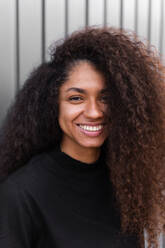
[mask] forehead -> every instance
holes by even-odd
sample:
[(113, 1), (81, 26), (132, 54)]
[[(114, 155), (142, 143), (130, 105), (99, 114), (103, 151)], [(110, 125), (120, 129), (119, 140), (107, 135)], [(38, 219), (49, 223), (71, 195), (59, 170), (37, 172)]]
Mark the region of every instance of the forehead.
[(68, 78), (61, 87), (61, 91), (66, 91), (70, 88), (81, 88), (87, 90), (100, 91), (106, 87), (105, 83), (105, 79), (102, 73), (97, 70), (96, 70), (94, 66), (86, 62), (80, 62), (80, 63), (74, 66), (69, 73)]

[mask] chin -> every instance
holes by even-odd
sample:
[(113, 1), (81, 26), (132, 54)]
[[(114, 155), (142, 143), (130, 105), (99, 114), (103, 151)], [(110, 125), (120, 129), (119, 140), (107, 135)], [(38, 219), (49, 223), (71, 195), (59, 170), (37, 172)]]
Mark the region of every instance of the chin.
[(97, 143), (88, 143), (84, 144), (86, 143), (82, 144), (80, 145), (83, 146), (85, 149), (85, 147), (88, 148), (100, 148), (103, 144), (104, 142), (100, 143), (99, 144)]

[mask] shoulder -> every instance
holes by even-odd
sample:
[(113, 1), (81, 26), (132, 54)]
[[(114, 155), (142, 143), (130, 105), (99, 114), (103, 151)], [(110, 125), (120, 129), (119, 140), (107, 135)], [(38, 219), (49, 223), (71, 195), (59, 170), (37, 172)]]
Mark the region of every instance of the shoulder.
[[(19, 169), (13, 173), (6, 179), (0, 183), (0, 218), (1, 222), (0, 231), (0, 236), (4, 236), (4, 244), (10, 239), (12, 243), (17, 241), (19, 245), (21, 236), (21, 242), (30, 242), (31, 238), (36, 231), (40, 229), (40, 226), (42, 226), (42, 222), (39, 213), (36, 198), (38, 190), (35, 184), (35, 180), (32, 174), (35, 173), (35, 166), (38, 167), (38, 162), (41, 160), (37, 158), (30, 161), (23, 167)], [(28, 240), (27, 237), (25, 232), (29, 233)], [(8, 231), (6, 234), (6, 229)]]
[[(49, 165), (54, 163), (54, 160), (48, 155), (50, 154), (46, 152), (34, 156), (23, 166), (12, 173), (2, 182), (0, 183), (0, 187), (1, 191), (2, 189), (6, 191), (14, 191), (14, 189), (28, 190), (43, 181), (44, 182), (47, 176), (47, 169)], [(15, 191), (18, 192), (18, 190)]]

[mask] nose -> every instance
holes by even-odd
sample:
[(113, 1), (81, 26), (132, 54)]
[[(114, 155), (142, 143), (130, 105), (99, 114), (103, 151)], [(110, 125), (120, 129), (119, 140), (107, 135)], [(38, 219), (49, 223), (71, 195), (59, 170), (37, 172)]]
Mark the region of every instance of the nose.
[(90, 101), (90, 103), (89, 101), (87, 105), (86, 103), (86, 107), (84, 113), (84, 114), (86, 118), (95, 119), (103, 118), (104, 116), (104, 111), (102, 106), (96, 101)]

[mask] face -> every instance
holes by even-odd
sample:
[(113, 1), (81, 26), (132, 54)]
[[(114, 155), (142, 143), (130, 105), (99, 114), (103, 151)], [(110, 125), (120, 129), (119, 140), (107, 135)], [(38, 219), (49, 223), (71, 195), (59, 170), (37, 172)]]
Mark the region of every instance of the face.
[(67, 81), (61, 86), (59, 94), (59, 124), (63, 132), (62, 144), (69, 148), (71, 150), (76, 150), (96, 149), (100, 149), (108, 135), (107, 128), (107, 118), (106, 114), (107, 106), (107, 93), (104, 76), (99, 72), (90, 64), (86, 62), (79, 62), (70, 72)]

